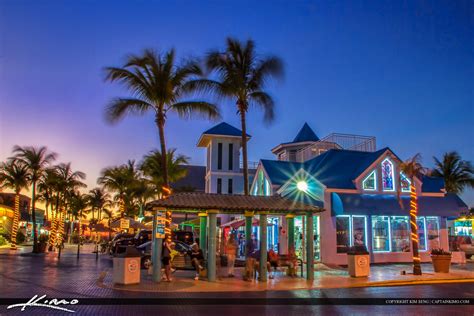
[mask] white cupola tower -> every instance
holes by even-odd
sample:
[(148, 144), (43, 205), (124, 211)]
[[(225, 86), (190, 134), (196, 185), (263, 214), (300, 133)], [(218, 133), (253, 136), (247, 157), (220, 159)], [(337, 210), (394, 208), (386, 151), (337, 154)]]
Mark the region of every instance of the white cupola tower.
[[(205, 189), (205, 193), (231, 194), (243, 194), (243, 175), (240, 164), (241, 132), (242, 131), (224, 122), (223, 122), (202, 133), (197, 145), (199, 147), (205, 147), (207, 151), (206, 170), (206, 175), (205, 179), (206, 183)], [(248, 140), (251, 137), (247, 135)]]

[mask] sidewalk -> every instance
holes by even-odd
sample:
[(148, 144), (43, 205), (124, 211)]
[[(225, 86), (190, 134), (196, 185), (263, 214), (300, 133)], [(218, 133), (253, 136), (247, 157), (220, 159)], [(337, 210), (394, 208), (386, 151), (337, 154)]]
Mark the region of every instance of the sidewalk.
[[(450, 273), (434, 273), (431, 264), (422, 264), (423, 275), (415, 276), (410, 273), (412, 265), (408, 264), (397, 264), (375, 265), (371, 266), (371, 273), (369, 277), (363, 278), (351, 278), (348, 274), (346, 269), (340, 268), (330, 268), (322, 264), (316, 264), (315, 269), (315, 276), (312, 282), (300, 277), (292, 278), (288, 277), (282, 272), (278, 272), (274, 279), (270, 279), (266, 282), (253, 281), (248, 283), (242, 280), (242, 268), (236, 269), (236, 278), (220, 277), (217, 282), (208, 282), (204, 280), (194, 281), (194, 271), (178, 271), (173, 275), (174, 279), (171, 283), (163, 282), (157, 284), (152, 282), (151, 275), (142, 270), (141, 283), (137, 285), (113, 285), (112, 280), (112, 269), (107, 270), (102, 273), (97, 282), (99, 287), (117, 290), (137, 292), (229, 292), (271, 291), (342, 288), (388, 286), (418, 284), (474, 282), (474, 263), (470, 262), (463, 265), (452, 265)], [(402, 269), (406, 271), (406, 275), (401, 274)]]

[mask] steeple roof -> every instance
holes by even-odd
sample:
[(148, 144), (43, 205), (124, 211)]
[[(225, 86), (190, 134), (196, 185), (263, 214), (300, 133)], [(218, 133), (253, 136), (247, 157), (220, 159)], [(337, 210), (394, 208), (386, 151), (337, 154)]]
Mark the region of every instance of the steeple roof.
[(300, 130), (297, 135), (293, 141), (293, 143), (304, 142), (313, 141), (317, 141), (321, 140), (319, 138), (310, 127), (306, 122), (305, 122), (303, 126)]

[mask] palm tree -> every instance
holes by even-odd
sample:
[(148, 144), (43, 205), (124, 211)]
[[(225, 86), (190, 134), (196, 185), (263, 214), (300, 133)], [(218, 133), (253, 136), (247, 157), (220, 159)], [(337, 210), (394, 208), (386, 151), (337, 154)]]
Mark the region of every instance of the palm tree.
[(37, 183), (43, 176), (49, 164), (56, 159), (56, 154), (50, 151), (44, 146), (40, 147), (26, 146), (27, 147), (14, 146), (13, 150), (14, 158), (25, 164), (28, 170), (29, 178), (32, 188), (31, 209), (33, 228), (33, 252), (38, 252), (38, 238), (37, 233), (35, 208)]
[(432, 172), (431, 175), (435, 177), (440, 177), (444, 179), (446, 191), (452, 193), (458, 194), (463, 192), (466, 187), (474, 188), (474, 169), (470, 162), (461, 159), (460, 154), (454, 151), (452, 152), (448, 152), (443, 155), (443, 160), (441, 161), (434, 157), (435, 164), (435, 168)]
[(283, 78), (283, 63), (278, 57), (272, 56), (264, 58), (259, 58), (255, 50), (255, 45), (253, 41), (249, 40), (244, 43), (232, 38), (228, 38), (225, 51), (212, 51), (207, 55), (206, 60), (207, 68), (212, 71), (217, 75), (217, 80), (202, 79), (187, 83), (186, 88), (206, 92), (210, 92), (222, 97), (229, 98), (236, 101), (237, 111), (240, 116), (242, 135), (243, 170), (244, 176), (244, 191), (245, 195), (249, 195), (249, 180), (248, 178), (246, 116), (250, 106), (254, 106), (261, 107), (264, 112), (264, 121), (271, 122), (274, 117), (274, 100), (265, 90), (265, 85), (271, 78)]
[(88, 196), (77, 191), (73, 191), (71, 195), (71, 209), (73, 217), (78, 221), (78, 242), (77, 255), (78, 257), (80, 252), (81, 238), (81, 219), (85, 217), (84, 212), (89, 204), (89, 198)]
[(111, 205), (111, 202), (110, 195), (102, 188), (97, 187), (91, 190), (90, 190), (88, 195), (87, 196), (88, 200), (88, 204), (90, 205), (92, 213), (92, 217), (94, 220), (94, 211), (97, 210), (97, 218), (100, 223), (101, 218), (101, 214), (104, 207), (107, 207)]
[(54, 194), (55, 194), (57, 179), (58, 181), (54, 168), (47, 168), (44, 175), (38, 184), (38, 193), (39, 191), (38, 200), (39, 200), (45, 203), (45, 208), (46, 220), (49, 220), (49, 210), (51, 207), (51, 212), (53, 215)]
[(143, 219), (143, 211), (145, 206), (147, 202), (156, 196), (156, 190), (149, 180), (147, 178), (141, 177), (136, 182), (133, 188), (133, 192), (132, 194), (135, 201), (138, 207), (139, 211), (138, 210), (139, 215), (138, 216), (140, 220)]
[(28, 169), (26, 165), (19, 161), (15, 160), (9, 160), (8, 162), (4, 163), (0, 166), (0, 188), (8, 188), (14, 190), (15, 194), (15, 200), (14, 215), (11, 234), (11, 249), (16, 251), (16, 237), (18, 229), (18, 225), (20, 216), (20, 194), (21, 190), (27, 188), (29, 184), (28, 177)]
[(103, 187), (108, 190), (117, 193), (116, 198), (118, 200), (120, 212), (122, 219), (126, 214), (127, 208), (130, 208), (132, 199), (131, 194), (134, 182), (138, 177), (137, 175), (138, 171), (136, 168), (134, 161), (129, 161), (125, 164), (120, 166), (106, 168), (102, 170), (101, 175), (96, 182)]
[(413, 275), (422, 275), (418, 246), (419, 242), (417, 222), (417, 190), (415, 184), (415, 179), (419, 177), (425, 173), (426, 169), (422, 166), (421, 161), (421, 154), (416, 154), (415, 156), (400, 164), (400, 169), (403, 173), (410, 181), (410, 217), (411, 237), (413, 252)]
[(53, 245), (54, 246), (56, 236), (60, 237), (59, 241), (61, 242), (65, 234), (64, 227), (64, 223), (66, 212), (66, 207), (70, 204), (71, 200), (71, 193), (80, 188), (86, 187), (86, 185), (82, 182), (86, 177), (85, 173), (78, 171), (73, 171), (70, 163), (61, 163), (55, 167), (55, 171), (58, 178), (57, 183), (59, 187), (58, 189), (61, 197), (59, 202), (60, 208), (56, 212), (56, 216), (55, 221), (56, 223), (52, 229), (50, 240), (50, 246)]
[(111, 233), (110, 224), (113, 217), (113, 212), (110, 210), (105, 208), (104, 207), (103, 212), (105, 216), (108, 220), (108, 226), (109, 238), (109, 242), (111, 239)]
[(127, 98), (119, 98), (113, 99), (107, 108), (106, 116), (109, 121), (115, 122), (130, 114), (144, 114), (152, 111), (158, 130), (162, 155), (163, 183), (166, 192), (170, 192), (166, 157), (167, 149), (165, 138), (165, 125), (168, 114), (172, 112), (183, 118), (190, 118), (197, 114), (212, 119), (219, 118), (218, 108), (213, 104), (203, 101), (192, 101), (183, 99), (192, 92), (192, 88), (184, 89), (185, 85), (195, 77), (202, 75), (202, 71), (196, 61), (189, 61), (180, 65), (176, 64), (174, 48), (163, 54), (159, 54), (147, 48), (141, 56), (135, 55), (130, 56), (122, 67), (106, 67), (106, 81), (121, 83), (129, 90), (132, 96)]
[[(159, 150), (152, 150), (149, 154), (145, 155), (143, 160), (140, 165), (141, 170), (145, 176), (149, 177), (152, 183), (155, 187), (157, 193), (161, 193), (161, 188), (163, 185), (162, 166), (163, 158)], [(188, 170), (183, 167), (189, 163), (189, 158), (185, 156), (180, 154), (176, 154), (176, 149), (170, 149), (167, 153), (166, 158), (167, 162), (168, 178), (170, 183), (173, 183), (185, 177), (186, 177)]]

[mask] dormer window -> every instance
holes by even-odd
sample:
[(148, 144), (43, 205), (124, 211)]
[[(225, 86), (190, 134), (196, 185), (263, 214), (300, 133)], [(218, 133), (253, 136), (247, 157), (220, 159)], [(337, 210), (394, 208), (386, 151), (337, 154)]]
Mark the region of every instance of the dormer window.
[(400, 181), (401, 191), (404, 192), (410, 192), (411, 181), (401, 172), (400, 175)]
[(374, 170), (363, 180), (362, 185), (363, 190), (370, 191), (375, 191), (377, 187), (376, 182), (376, 170)]
[(383, 191), (395, 191), (394, 176), (394, 167), (392, 162), (387, 158), (381, 163), (382, 183), (382, 187)]

